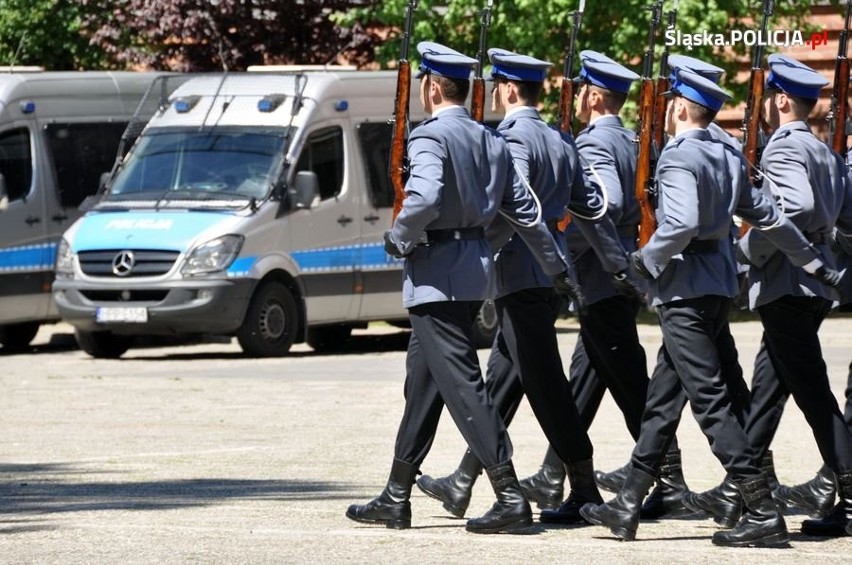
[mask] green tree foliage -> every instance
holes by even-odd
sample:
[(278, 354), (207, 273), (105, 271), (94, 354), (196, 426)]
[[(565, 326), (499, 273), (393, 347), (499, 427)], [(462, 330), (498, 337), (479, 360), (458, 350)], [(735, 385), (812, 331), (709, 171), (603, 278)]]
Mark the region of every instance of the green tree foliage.
[(104, 62), (99, 48), (90, 45), (89, 40), (79, 32), (84, 10), (79, 1), (71, 0), (0, 0), (0, 65), (33, 65), (52, 70), (73, 70), (83, 68), (100, 68)]

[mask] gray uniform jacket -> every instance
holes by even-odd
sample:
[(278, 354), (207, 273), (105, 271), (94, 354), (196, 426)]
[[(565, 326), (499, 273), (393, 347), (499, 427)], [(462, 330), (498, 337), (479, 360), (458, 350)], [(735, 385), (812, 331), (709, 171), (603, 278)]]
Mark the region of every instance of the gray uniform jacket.
[(558, 274), (566, 269), (564, 257), (544, 225), (537, 221), (539, 213), (535, 200), (516, 174), (506, 142), (497, 132), (471, 119), (467, 110), (460, 106), (446, 109), (413, 129), (408, 144), (410, 170), (403, 206), (392, 227), (392, 237), (406, 257), (404, 265), (403, 304), (406, 308), (429, 302), (446, 301), (472, 301), (493, 298), (496, 292), (495, 269), (490, 246), (484, 238), (442, 242), (425, 245), (419, 243), (428, 229), (487, 228), (500, 211), (517, 221), (533, 226), (523, 231), (548, 275)]
[[(635, 196), (636, 150), (634, 141), (636, 133), (624, 127), (619, 116), (603, 116), (577, 135), (576, 142), (588, 180), (602, 184), (607, 196), (608, 215), (616, 227), (621, 246), (629, 253), (637, 249), (637, 228), (640, 217), (639, 205)], [(592, 251), (589, 241), (581, 232), (582, 222), (572, 222), (565, 232), (576, 272), (587, 302), (591, 304), (618, 294), (612, 283), (612, 274), (605, 269), (598, 254)], [(642, 281), (634, 280), (637, 285), (643, 287)]]
[[(603, 198), (598, 188), (589, 186), (585, 183), (576, 147), (571, 136), (564, 134), (544, 122), (534, 108), (526, 107), (515, 111), (498, 125), (497, 130), (506, 139), (519, 175), (528, 182), (540, 202), (543, 222), (552, 224), (563, 217), (566, 206), (589, 219), (603, 214)], [(498, 297), (524, 289), (552, 286), (551, 277), (545, 274), (526, 243), (518, 236), (512, 236), (505, 245), (501, 245), (496, 258), (497, 264)], [(614, 236), (600, 235), (590, 220), (583, 225), (584, 232), (595, 242), (596, 248), (611, 258), (612, 264), (618, 264), (621, 269), (627, 267), (624, 251), (613, 242)], [(499, 217), (489, 231), (489, 237), (499, 241), (511, 226)], [(564, 238), (554, 231), (561, 245), (564, 246)]]
[[(749, 184), (747, 165), (743, 156), (726, 143), (715, 139), (706, 129), (692, 129), (682, 133), (668, 144), (661, 154), (656, 170), (658, 197), (656, 212), (658, 228), (642, 251), (644, 264), (654, 278), (649, 293), (654, 306), (678, 300), (713, 295), (732, 297), (737, 293), (736, 267), (730, 233), (732, 214), (737, 213), (758, 228), (765, 228), (765, 233), (794, 258), (797, 265), (804, 265), (817, 258), (817, 254), (794, 225), (779, 213), (771, 201)], [(691, 252), (689, 246), (694, 240), (713, 240), (718, 242), (716, 251)]]
[[(761, 164), (766, 176), (763, 182), (763, 191), (768, 197), (777, 200), (784, 213), (815, 245), (828, 265), (835, 266), (828, 242), (836, 223), (840, 229), (852, 227), (852, 219), (848, 214), (841, 216), (847, 187), (846, 167), (839, 156), (814, 136), (805, 122), (797, 121), (781, 127), (770, 138), (763, 152)], [(784, 296), (817, 296), (832, 300), (837, 298), (836, 291), (807, 276), (803, 270), (793, 265), (763, 233), (752, 230), (741, 240), (740, 247), (753, 265), (749, 271), (749, 299), (751, 308), (766, 304)]]

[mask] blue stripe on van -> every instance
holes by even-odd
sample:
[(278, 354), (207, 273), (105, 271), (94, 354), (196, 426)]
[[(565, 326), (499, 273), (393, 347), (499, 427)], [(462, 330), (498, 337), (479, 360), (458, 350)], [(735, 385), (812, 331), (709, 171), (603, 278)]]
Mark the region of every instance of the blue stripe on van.
[(48, 270), (53, 270), (56, 254), (57, 243), (44, 244), (0, 249), (0, 273), (13, 272), (34, 272)]
[(362, 270), (377, 269), (395, 269), (401, 267), (402, 261), (391, 257), (386, 253), (381, 243), (371, 243), (371, 244), (331, 247), (297, 251), (293, 252), (292, 256), (302, 272), (342, 272), (351, 271), (357, 268)]
[(245, 277), (249, 275), (251, 269), (257, 258), (253, 256), (251, 257), (241, 257), (235, 260), (227, 270), (226, 275), (231, 278)]

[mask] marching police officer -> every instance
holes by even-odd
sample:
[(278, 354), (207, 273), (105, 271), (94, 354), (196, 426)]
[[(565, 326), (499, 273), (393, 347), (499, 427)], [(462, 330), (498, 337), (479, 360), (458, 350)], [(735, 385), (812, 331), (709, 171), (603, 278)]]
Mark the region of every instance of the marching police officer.
[[(758, 360), (765, 358), (770, 362), (757, 362), (752, 387), (753, 404), (749, 411), (745, 429), (754, 446), (766, 450), (774, 437), (787, 398), (792, 394), (808, 420), (827, 468), (823, 473), (824, 479), (836, 482), (838, 502), (832, 510), (833, 494), (828, 496), (817, 482), (810, 511), (824, 520), (807, 520), (801, 527), (806, 534), (845, 536), (845, 528), (852, 518), (852, 436), (829, 386), (826, 367), (822, 357), (818, 329), (838, 294), (794, 266), (762, 233), (749, 232), (740, 242), (741, 255), (749, 265), (750, 306), (759, 313), (764, 329)], [(844, 231), (852, 231), (852, 204), (843, 201), (850, 194), (845, 163), (811, 132), (806, 120), (827, 80), (808, 66), (788, 56), (775, 54), (768, 57), (769, 69), (763, 103), (764, 120), (773, 131), (761, 158), (765, 191), (777, 198), (783, 211), (826, 258), (833, 258), (829, 245), (835, 224)], [(729, 516), (737, 510), (736, 503), (722, 493), (710, 493), (693, 497), (686, 502), (718, 516)], [(797, 506), (808, 502), (789, 489), (779, 488), (775, 496), (786, 504)]]
[(419, 466), (431, 446), (443, 407), (447, 407), (467, 443), (485, 467), (498, 500), (483, 517), (469, 521), (466, 529), (478, 533), (525, 533), (532, 524), (531, 510), (519, 487), (511, 459), (512, 446), (500, 416), (485, 391), (472, 338), (472, 320), (482, 300), (494, 296), (495, 276), (491, 250), (484, 232), (500, 211), (516, 224), (531, 227), (529, 248), (536, 254), (546, 275), (561, 273), (567, 266), (551, 235), (539, 220), (540, 213), (530, 192), (516, 177), (507, 144), (497, 133), (473, 120), (463, 105), (470, 87), (469, 77), (476, 60), (437, 43), (421, 42), (417, 47), (422, 59), (420, 70), (420, 101), (431, 117), (412, 131), (408, 145), (410, 174), (405, 186), (406, 198), (391, 230), (384, 235), (387, 253), (404, 258), (403, 304), (408, 308), (412, 329), (406, 362), (405, 407), (396, 442), (395, 455), (387, 485), (380, 496), (364, 505), (351, 505), (345, 515), (356, 521), (407, 529), (411, 523), (410, 493)]
[(748, 173), (744, 159), (727, 144), (714, 140), (706, 128), (729, 95), (708, 79), (685, 69), (679, 69), (670, 91), (666, 117), (667, 132), (674, 137), (660, 155), (655, 176), (659, 194), (656, 211), (658, 228), (644, 248), (632, 255), (634, 267), (651, 281), (649, 294), (659, 316), (664, 342), (658, 359), (658, 369), (651, 379), (639, 440), (633, 452), (631, 468), (621, 490), (613, 501), (602, 505), (585, 505), (580, 512), (589, 521), (609, 527), (621, 539), (634, 539), (638, 525), (640, 500), (653, 482), (659, 464), (672, 437), (687, 398), (701, 428), (709, 440), (712, 451), (735, 480), (747, 509), (735, 530), (715, 532), (714, 544), (732, 546), (763, 545), (785, 545), (788, 539), (785, 523), (771, 499), (764, 474), (758, 468), (757, 454), (731, 410), (731, 403), (721, 372), (716, 340), (737, 289), (733, 245), (729, 236), (732, 211), (760, 229), (799, 264), (827, 281), (838, 274), (826, 267), (815, 250), (789, 220), (779, 214), (770, 201), (748, 184)]
[[(559, 303), (548, 278), (542, 275), (525, 243), (513, 237), (497, 254), (498, 297), (495, 302), (500, 319), (500, 328), (489, 360), (486, 386), (506, 422), (510, 421), (524, 393), (559, 459), (559, 465), (567, 470), (571, 488), (565, 521), (580, 523), (579, 508), (587, 502), (602, 501), (593, 478), (592, 445), (578, 415), (558, 350), (554, 322), (558, 313)], [(497, 129), (507, 140), (522, 178), (528, 179), (541, 204), (544, 221), (555, 231), (567, 205), (580, 228), (605, 261), (609, 279), (613, 272), (625, 272), (629, 264), (614, 227), (607, 219), (604, 200), (597, 186), (585, 183), (576, 148), (571, 137), (546, 124), (535, 109), (550, 63), (502, 49), (489, 49), (488, 54), (493, 67), (491, 79), (494, 83), (493, 110), (506, 113)], [(421, 477), (416, 484), (427, 494), (443, 502), (446, 509), (458, 516), (463, 515), (470, 500), (470, 492), (479, 470), (471, 455), (467, 453), (457, 471), (445, 478)], [(489, 230), (498, 233), (506, 230), (497, 223)]]

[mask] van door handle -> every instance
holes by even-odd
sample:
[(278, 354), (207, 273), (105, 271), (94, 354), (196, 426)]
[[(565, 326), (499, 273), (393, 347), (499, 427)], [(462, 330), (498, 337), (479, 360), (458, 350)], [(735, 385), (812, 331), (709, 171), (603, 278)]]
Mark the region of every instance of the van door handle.
[(26, 223), (31, 226), (36, 223), (40, 223), (41, 221), (40, 217), (30, 215), (25, 219), (25, 223)]
[(354, 220), (350, 217), (342, 216), (337, 219), (337, 222), (343, 226), (347, 224), (352, 222)]
[(66, 221), (68, 218), (67, 214), (62, 213), (58, 213), (51, 217), (52, 221), (59, 223)]
[(364, 217), (363, 220), (372, 224), (374, 224), (381, 218), (375, 214), (371, 214), (371, 215)]

